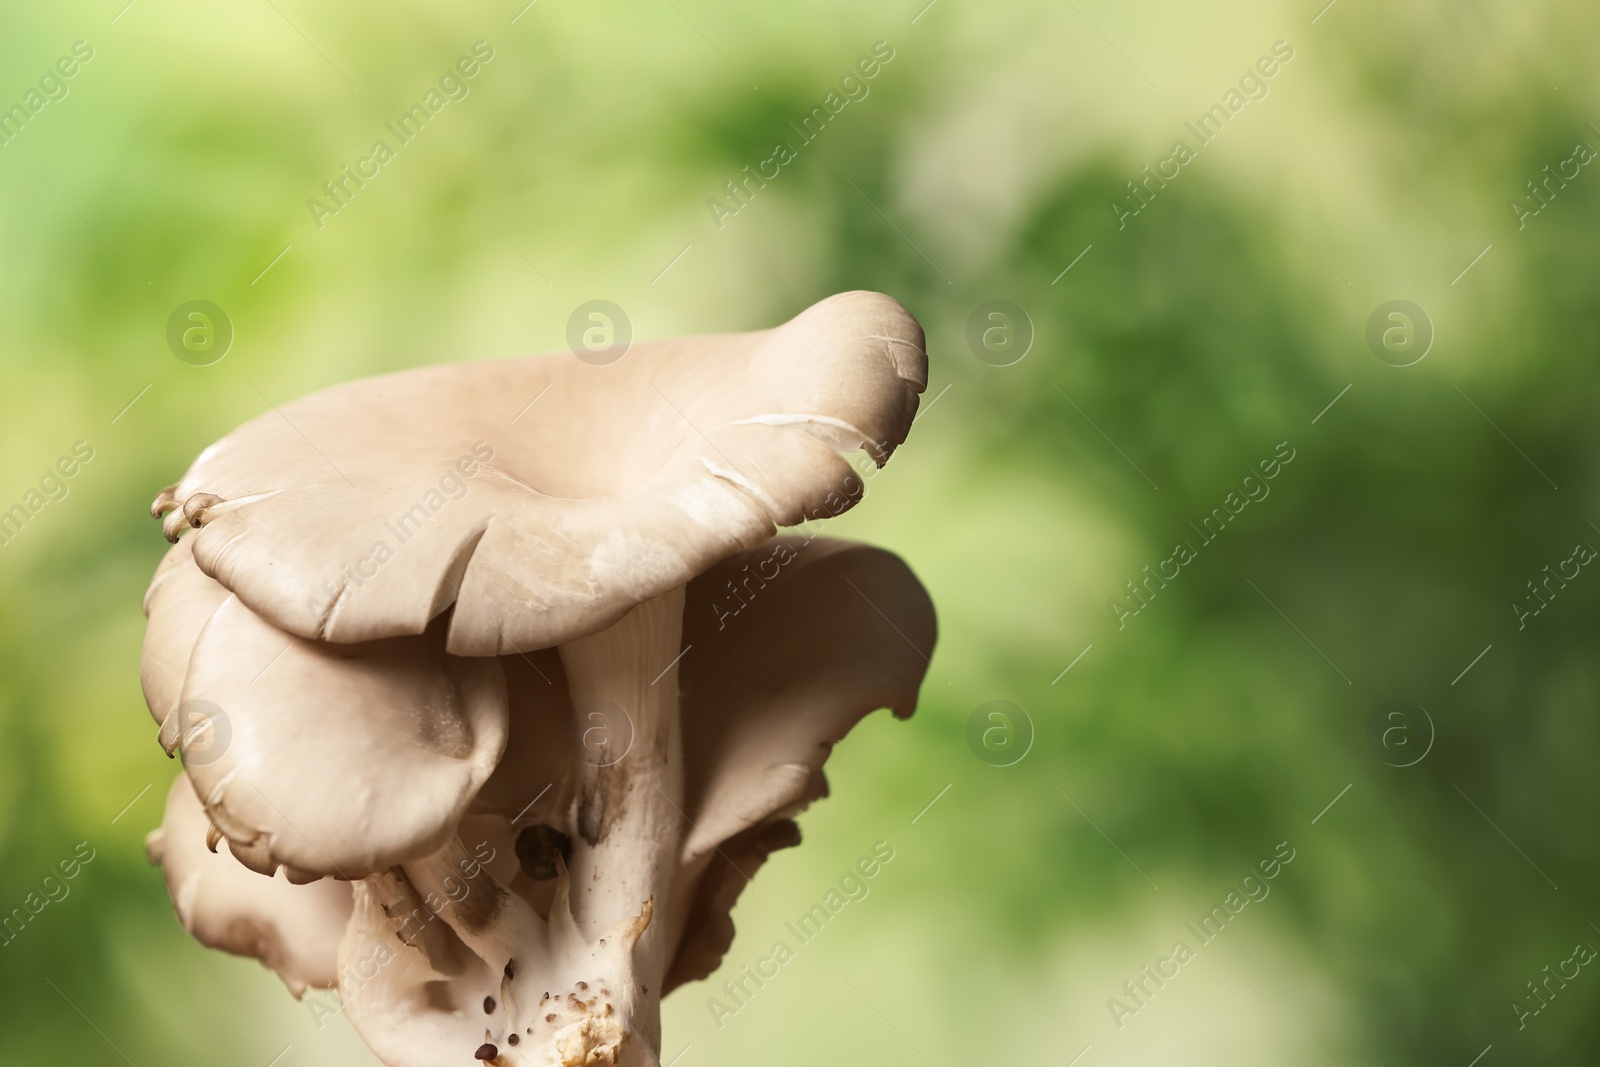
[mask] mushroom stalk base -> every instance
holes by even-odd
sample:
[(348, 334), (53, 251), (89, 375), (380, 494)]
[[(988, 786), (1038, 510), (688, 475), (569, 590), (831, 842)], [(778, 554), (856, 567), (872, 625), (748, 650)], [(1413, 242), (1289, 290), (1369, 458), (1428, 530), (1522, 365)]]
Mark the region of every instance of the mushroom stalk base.
[(438, 913), (455, 937), (450, 939), (443, 930), (425, 931), (420, 946), (436, 969), (447, 976), (450, 992), (466, 999), (464, 1014), (477, 1020), (460, 1050), (488, 1063), (529, 1067), (657, 1067), (656, 1049), (646, 1041), (637, 1020), (659, 1018), (658, 998), (638, 996), (634, 950), (641, 934), (652, 924), (650, 903), (593, 939), (580, 930), (569, 907), (571, 876), (562, 864), (549, 916), (545, 919), (470, 858), (458, 839), (428, 858), (404, 865), (405, 878), (423, 898), (448, 896), (451, 903)]
[(438, 1061), (420, 1031), (400, 1039), (393, 1012), (432, 996), (451, 1018), (447, 1062), (483, 1062), (530, 1067), (653, 1067), (659, 1064), (661, 989), (680, 923), (671, 895), (685, 823), (678, 683), (684, 592), (681, 588), (637, 606), (608, 630), (560, 646), (578, 733), (570, 867), (558, 859), (556, 891), (547, 916), (501, 882), (454, 838), (436, 853), (364, 880), (358, 891), (360, 921), (341, 950), (341, 958), (359, 961), (398, 932), (403, 967), (385, 969), (384, 988), (345, 999), (351, 1020), (373, 1048), (395, 1067), (421, 1067)]

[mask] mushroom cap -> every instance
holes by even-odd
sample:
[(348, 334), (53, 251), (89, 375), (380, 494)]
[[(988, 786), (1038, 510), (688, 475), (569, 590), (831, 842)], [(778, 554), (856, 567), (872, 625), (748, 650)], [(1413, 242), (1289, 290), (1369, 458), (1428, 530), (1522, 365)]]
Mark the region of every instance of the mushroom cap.
[(704, 862), (665, 988), (706, 977), (715, 970), (732, 941), (735, 929), (729, 914), (740, 893), (771, 852), (800, 843), (793, 817), (829, 790), (822, 768), (834, 745), (868, 713), (887, 706), (898, 719), (911, 716), (938, 637), (933, 603), (909, 567), (893, 553), (864, 544), (793, 536), (778, 538), (724, 561), (688, 587), (683, 642), (690, 651), (680, 664), (686, 814), (692, 826), (681, 848), (686, 870)]
[(676, 952), (662, 982), (663, 995), (688, 982), (704, 979), (716, 971), (736, 935), (731, 911), (746, 886), (773, 851), (800, 845), (801, 835), (797, 823), (789, 819), (774, 819), (733, 836), (710, 855), (688, 898), (682, 935)]
[(887, 706), (900, 719), (911, 715), (938, 636), (933, 603), (909, 567), (893, 553), (866, 544), (788, 535), (727, 560), (690, 586), (682, 640), (692, 650), (680, 663), (686, 811), (695, 826), (682, 843), (685, 863), (735, 835), (818, 795), (814, 783), (834, 744), (868, 713)]
[[(437, 850), (449, 836), (500, 759), (506, 741), (508, 710), (504, 675), (499, 659), (453, 657), (444, 653), (442, 626), (420, 635), (343, 646), (283, 634), (231, 596), (207, 620), (195, 641), (182, 691), (183, 707), (207, 709), (185, 719), (211, 718), (203, 732), (187, 725), (178, 747), (197, 793), (240, 861), (267, 874), (285, 863), (294, 875), (358, 877)], [(205, 747), (190, 751), (197, 736)]]
[(906, 309), (882, 293), (850, 292), (827, 298), (776, 329), (640, 343), (609, 366), (590, 365), (570, 353), (424, 368), (341, 385), (266, 412), (206, 449), (163, 503), (178, 504), (193, 525), (195, 562), (258, 615), (284, 632), (341, 643), (420, 634), (453, 603), (446, 646), (455, 655), (486, 656), (553, 646), (610, 626), (635, 605), (686, 583), (718, 561), (767, 540), (778, 527), (842, 512), (860, 498), (862, 483), (840, 452), (865, 450), (880, 466), (906, 436), (927, 379), (923, 332)]
[(270, 879), (248, 870), (226, 851), (213, 852), (206, 846), (210, 822), (185, 775), (178, 775), (168, 794), (163, 824), (146, 839), (151, 860), (160, 864), (178, 919), (191, 935), (207, 946), (256, 959), (276, 971), (297, 998), (309, 987), (331, 988), (336, 984), (338, 947), (352, 913), (351, 885), (328, 879), (304, 885), (293, 885), (283, 873)]
[(149, 619), (140, 659), (140, 672), (146, 704), (161, 729), (160, 740), (169, 755), (174, 750), (182, 724), (177, 713), (191, 653), (202, 626), (230, 595), (227, 590), (195, 567), (192, 554), (193, 539), (183, 539), (164, 555), (143, 599), (143, 612)]

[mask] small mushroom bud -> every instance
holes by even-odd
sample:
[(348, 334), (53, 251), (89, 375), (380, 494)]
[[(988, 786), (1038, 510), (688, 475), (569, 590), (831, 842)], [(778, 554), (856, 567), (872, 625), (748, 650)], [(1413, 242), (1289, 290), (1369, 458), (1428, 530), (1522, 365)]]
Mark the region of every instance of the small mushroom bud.
[(199, 528), (203, 523), (203, 513), (206, 509), (223, 502), (221, 498), (213, 493), (194, 493), (183, 501), (181, 510), (185, 518), (192, 527)]
[(161, 489), (151, 504), (150, 513), (153, 518), (159, 519), (172, 509), (177, 506), (176, 491), (176, 484)]
[(180, 532), (192, 525), (185, 516), (181, 508), (177, 508), (166, 513), (162, 520), (162, 526), (163, 534), (170, 543), (177, 543)]

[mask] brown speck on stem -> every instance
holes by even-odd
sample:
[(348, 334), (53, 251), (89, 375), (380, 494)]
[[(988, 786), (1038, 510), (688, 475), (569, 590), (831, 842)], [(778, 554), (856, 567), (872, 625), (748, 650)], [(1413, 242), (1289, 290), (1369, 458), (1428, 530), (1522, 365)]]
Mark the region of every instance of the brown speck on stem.
[(512, 1032), (508, 1037), (507, 1040), (510, 1045), (515, 1046), (520, 1043), (520, 1036)]
[(481, 1061), (490, 1061), (498, 1058), (498, 1049), (494, 1044), (485, 1042), (474, 1052), (474, 1058)]
[(550, 1014), (546, 1014), (544, 1018), (547, 1023), (555, 1023), (557, 1016), (552, 1013)]
[(512, 981), (515, 977), (515, 959), (509, 959), (506, 964), (504, 970), (504, 976), (507, 981)]
[(486, 1014), (495, 1012), (496, 1002), (492, 996), (485, 996), (483, 1003), (483, 1008)]
[(581, 991), (587, 990), (588, 984), (584, 981), (578, 981), (576, 984), (576, 988)]

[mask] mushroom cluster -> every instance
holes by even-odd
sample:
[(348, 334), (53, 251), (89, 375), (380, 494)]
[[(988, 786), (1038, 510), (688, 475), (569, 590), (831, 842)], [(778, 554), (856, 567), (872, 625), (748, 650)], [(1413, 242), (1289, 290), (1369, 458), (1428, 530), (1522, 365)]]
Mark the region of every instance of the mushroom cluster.
[(423, 368), (340, 385), (269, 411), (213, 444), (152, 507), (173, 544), (145, 596), (144, 689), (164, 749), (184, 760), (150, 844), (183, 925), (203, 944), (261, 960), (299, 997), (309, 987), (338, 989), (346, 1018), (390, 1067), (496, 1063), (536, 1066), (658, 1064), (661, 996), (716, 969), (734, 934), (729, 909), (770, 852), (799, 843), (795, 815), (828, 790), (821, 768), (835, 742), (875, 708), (910, 716), (936, 639), (932, 602), (905, 563), (875, 547), (776, 531), (843, 512), (861, 497), (864, 484), (845, 454), (863, 452), (880, 467), (907, 435), (927, 379), (923, 332), (904, 307), (880, 293), (834, 295), (772, 330), (636, 344), (621, 360), (599, 367), (567, 354)]

